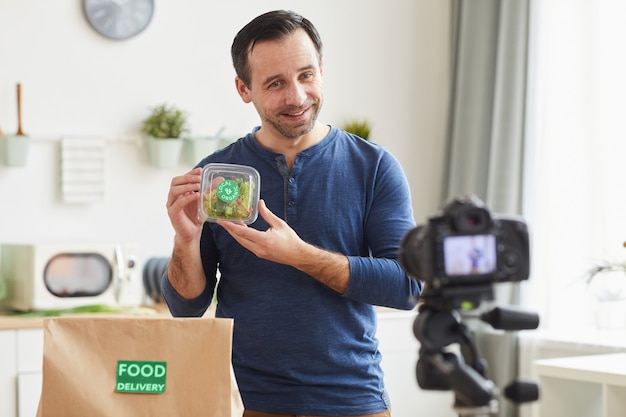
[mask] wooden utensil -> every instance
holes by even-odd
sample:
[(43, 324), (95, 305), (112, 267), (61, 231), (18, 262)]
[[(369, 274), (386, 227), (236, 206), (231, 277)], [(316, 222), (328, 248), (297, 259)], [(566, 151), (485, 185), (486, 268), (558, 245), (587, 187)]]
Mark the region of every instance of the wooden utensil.
[(18, 123), (18, 127), (16, 135), (20, 136), (24, 136), (24, 133), (22, 129), (21, 116), (21, 85), (19, 82), (17, 85), (17, 105)]

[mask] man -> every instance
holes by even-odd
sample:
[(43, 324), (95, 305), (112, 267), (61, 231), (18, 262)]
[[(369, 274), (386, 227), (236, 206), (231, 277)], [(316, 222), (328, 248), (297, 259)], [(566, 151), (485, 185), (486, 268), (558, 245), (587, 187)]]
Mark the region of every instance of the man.
[(251, 225), (225, 221), (203, 224), (196, 218), (202, 169), (198, 168), (173, 179), (167, 201), (168, 214), (175, 231), (173, 256), (161, 287), (173, 316), (200, 316), (207, 310), (216, 289), (218, 266), (220, 271), (216, 317), (234, 317), (233, 364), (247, 416), (390, 416), (377, 347), (375, 305), (404, 309), (413, 309), (422, 284), (407, 277), (397, 260), (398, 246), (405, 232), (414, 226), (408, 183), (397, 160), (381, 147), (317, 121), (323, 100), (322, 81), (322, 43), (316, 29), (306, 18), (289, 11), (273, 11), (255, 18), (236, 35), (232, 47), (236, 89), (245, 103), (253, 103), (261, 119), (261, 126), (231, 145), (205, 158), (197, 167), (216, 162), (254, 166), (261, 174), (261, 200), (258, 205), (260, 217)]

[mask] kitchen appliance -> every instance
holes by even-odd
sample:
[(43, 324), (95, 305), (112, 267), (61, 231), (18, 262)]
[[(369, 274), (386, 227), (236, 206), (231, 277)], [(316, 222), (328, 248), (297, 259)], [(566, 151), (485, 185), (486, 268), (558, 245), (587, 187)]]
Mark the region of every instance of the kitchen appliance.
[(143, 288), (141, 270), (138, 264), (138, 245), (131, 243), (38, 243), (34, 244), (0, 244), (0, 279), (4, 281), (6, 292), (4, 299), (0, 300), (0, 305), (12, 309), (23, 311), (46, 309), (68, 308), (96, 304), (127, 306), (141, 305), (143, 298)]

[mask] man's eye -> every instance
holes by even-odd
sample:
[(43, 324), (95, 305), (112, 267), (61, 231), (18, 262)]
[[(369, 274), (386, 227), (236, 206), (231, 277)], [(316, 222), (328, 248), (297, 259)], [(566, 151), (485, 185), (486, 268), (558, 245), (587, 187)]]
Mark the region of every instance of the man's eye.
[(270, 83), (268, 87), (271, 88), (275, 88), (279, 87), (282, 83), (279, 81), (275, 81), (271, 83)]

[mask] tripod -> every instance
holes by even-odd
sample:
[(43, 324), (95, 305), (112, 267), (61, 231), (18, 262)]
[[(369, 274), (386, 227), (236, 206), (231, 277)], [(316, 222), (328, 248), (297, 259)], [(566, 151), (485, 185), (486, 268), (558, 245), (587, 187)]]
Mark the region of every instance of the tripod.
[[(499, 390), (487, 376), (487, 363), (480, 355), (476, 344), (468, 327), (462, 322), (460, 312), (448, 293), (444, 297), (440, 292), (433, 294), (427, 290), (423, 293), (424, 301), (414, 322), (413, 329), (415, 336), (420, 342), (419, 358), (416, 367), (416, 375), (419, 386), (426, 390), (452, 390), (455, 395), (454, 407), (460, 417), (489, 417), (497, 414), (499, 404), (497, 398)], [(511, 330), (536, 329), (540, 320), (536, 314), (510, 309), (495, 308), (479, 318), (496, 329)], [(539, 396), (539, 389), (536, 383), (520, 381), (512, 381), (503, 391), (506, 398), (517, 403), (536, 401)], [(491, 287), (474, 288), (470, 292), (468, 288), (462, 289), (466, 296), (471, 292), (482, 296), (491, 294)], [(475, 307), (480, 303), (480, 299), (476, 299)]]

